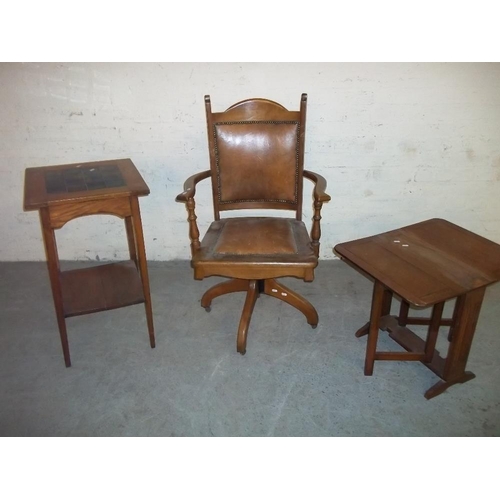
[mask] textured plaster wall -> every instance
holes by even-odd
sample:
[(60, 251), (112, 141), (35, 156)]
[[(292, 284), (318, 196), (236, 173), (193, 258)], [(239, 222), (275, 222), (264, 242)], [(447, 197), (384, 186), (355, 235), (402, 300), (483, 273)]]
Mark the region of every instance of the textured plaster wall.
[[(223, 110), (236, 101), (251, 97), (267, 97), (297, 110), (301, 92), (308, 92), (308, 123), (306, 137), (306, 168), (322, 174), (327, 179), (332, 201), (323, 208), (322, 258), (334, 258), (331, 249), (338, 242), (369, 235), (433, 217), (443, 217), (500, 243), (500, 64), (486, 63), (117, 63), (1, 63), (0, 68), (0, 236), (0, 261), (45, 259), (37, 212), (22, 212), (24, 169), (28, 167), (126, 157), (131, 157), (152, 190), (150, 196), (140, 199), (148, 258), (155, 260), (189, 259), (189, 244), (185, 208), (173, 201), (187, 175), (209, 168), (203, 96), (210, 93), (214, 111)], [(108, 216), (73, 220), (57, 233), (61, 259), (102, 260), (126, 257), (126, 241), (122, 220)], [(203, 233), (212, 217), (209, 183), (200, 184), (197, 206), (200, 228)], [(305, 184), (304, 220), (311, 221), (310, 184)]]

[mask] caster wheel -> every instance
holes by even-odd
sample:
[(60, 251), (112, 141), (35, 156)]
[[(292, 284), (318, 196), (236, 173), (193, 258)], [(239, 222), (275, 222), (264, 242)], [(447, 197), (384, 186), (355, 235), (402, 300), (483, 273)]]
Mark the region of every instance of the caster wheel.
[(317, 324), (313, 324), (315, 325), (311, 325), (312, 330), (313, 329), (316, 329), (317, 328)]
[(211, 306), (208, 306), (204, 308), (207, 313), (209, 313), (211, 310)]

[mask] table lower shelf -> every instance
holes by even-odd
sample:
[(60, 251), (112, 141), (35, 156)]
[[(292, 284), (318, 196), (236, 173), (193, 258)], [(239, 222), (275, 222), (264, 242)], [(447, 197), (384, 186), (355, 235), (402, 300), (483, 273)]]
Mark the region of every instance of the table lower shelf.
[(98, 266), (61, 272), (60, 276), (62, 289), (63, 299), (64, 317), (70, 317), (118, 308), (145, 302), (140, 274), (133, 261), (108, 264)]

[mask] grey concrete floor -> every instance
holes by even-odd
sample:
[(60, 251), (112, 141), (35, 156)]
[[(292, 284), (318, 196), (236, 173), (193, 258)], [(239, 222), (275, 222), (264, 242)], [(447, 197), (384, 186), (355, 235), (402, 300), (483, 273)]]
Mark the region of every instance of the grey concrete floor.
[[(239, 293), (216, 298), (209, 313), (199, 306), (202, 293), (221, 278), (194, 281), (188, 261), (149, 264), (157, 347), (149, 347), (143, 304), (67, 319), (72, 365), (69, 369), (64, 365), (45, 263), (0, 263), (0, 436), (500, 436), (500, 285), (488, 287), (467, 367), (476, 374), (475, 380), (454, 386), (428, 402), (422, 394), (439, 379), (419, 362), (376, 362), (373, 377), (363, 376), (366, 337), (358, 340), (353, 334), (368, 318), (373, 283), (340, 261), (321, 261), (312, 284), (289, 278), (281, 281), (309, 299), (317, 309), (321, 320), (316, 330), (310, 329), (301, 313), (281, 301), (263, 295), (257, 302), (250, 326), (246, 356), (236, 353), (236, 332), (245, 294)], [(388, 349), (400, 349), (382, 332), (378, 346)], [(446, 353), (446, 330), (441, 332), (437, 348)]]

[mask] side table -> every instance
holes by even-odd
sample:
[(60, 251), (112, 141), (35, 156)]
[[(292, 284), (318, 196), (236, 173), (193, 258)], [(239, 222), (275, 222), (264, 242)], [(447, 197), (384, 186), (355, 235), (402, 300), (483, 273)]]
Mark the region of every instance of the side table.
[[(425, 397), (429, 399), (439, 395), (452, 385), (465, 382), (475, 377), (473, 373), (465, 370), (486, 287), (500, 279), (500, 245), (442, 219), (431, 219), (392, 231), (336, 245), (333, 252), (359, 271), (374, 280), (374, 285), (370, 321), (356, 332), (356, 338), (368, 334), (368, 338), (364, 371), (365, 375), (372, 375), (375, 360), (401, 360), (420, 361), (442, 379), (425, 392)], [(389, 336), (409, 352), (380, 352), (376, 350), (379, 329), (389, 332)], [(450, 326), (448, 356), (442, 359), (435, 347), (440, 326)], [(417, 308), (433, 307), (430, 318), (408, 316), (410, 306)], [(406, 325), (428, 325), (427, 337), (425, 341), (409, 329)], [(456, 299), (452, 318), (442, 318), (444, 302), (451, 299)], [(402, 298), (398, 316), (390, 316), (393, 293)]]
[[(118, 308), (134, 304), (144, 303), (151, 347), (155, 348), (155, 342), (149, 281), (138, 197), (148, 195), (150, 191), (131, 159), (112, 160), (63, 165), (27, 168), (25, 172), (24, 197), (24, 210), (38, 210), (39, 212), (51, 286), (65, 363), (67, 367), (71, 366), (69, 347), (65, 320), (69, 317)], [(129, 261), (67, 271), (60, 270), (55, 231), (77, 217), (97, 214), (113, 215), (124, 219), (130, 257)]]

